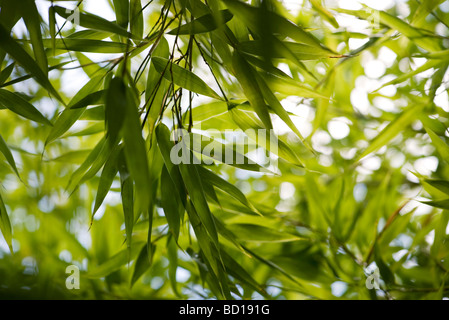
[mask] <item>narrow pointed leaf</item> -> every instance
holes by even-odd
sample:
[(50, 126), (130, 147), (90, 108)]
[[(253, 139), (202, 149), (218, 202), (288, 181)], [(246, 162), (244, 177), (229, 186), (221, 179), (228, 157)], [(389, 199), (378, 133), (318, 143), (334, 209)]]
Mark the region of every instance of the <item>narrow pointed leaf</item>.
[(211, 97), (217, 99), (221, 99), (219, 95), (215, 92), (200, 78), (196, 75), (190, 71), (171, 62), (167, 59), (159, 57), (153, 57), (152, 62), (159, 73), (163, 74), (164, 78), (173, 83), (183, 88), (196, 93)]
[(5, 205), (1, 195), (0, 196), (0, 230), (9, 248), (11, 253), (13, 252), (12, 243), (12, 230), (11, 225)]
[(5, 157), (7, 161), (14, 171), (19, 178), (20, 178), (19, 173), (16, 166), (14, 158), (11, 152), (2, 136), (0, 134), (0, 151)]
[(31, 104), (19, 95), (15, 93), (2, 89), (0, 89), (0, 106), (6, 108), (19, 115), (30, 120), (47, 125), (52, 126), (52, 123), (46, 118)]

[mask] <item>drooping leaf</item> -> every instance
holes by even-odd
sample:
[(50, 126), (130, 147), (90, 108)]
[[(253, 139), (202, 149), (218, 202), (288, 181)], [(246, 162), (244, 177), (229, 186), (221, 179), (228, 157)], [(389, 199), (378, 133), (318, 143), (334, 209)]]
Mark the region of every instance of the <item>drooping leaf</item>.
[(35, 1), (31, 0), (24, 0), (21, 6), (20, 6), (23, 18), (27, 27), (30, 37), (33, 48), (34, 55), (38, 64), (46, 76), (48, 72), (48, 63), (47, 58), (42, 40), (41, 25), (41, 18), (37, 9)]
[(0, 89), (0, 107), (6, 108), (19, 115), (30, 120), (47, 125), (52, 126), (54, 125), (38, 111), (34, 106), (19, 95), (13, 92), (4, 89)]
[(12, 241), (12, 230), (11, 225), (5, 205), (1, 195), (0, 196), (0, 230), (8, 246), (11, 253), (13, 252)]
[(196, 93), (211, 97), (217, 99), (221, 99), (219, 95), (215, 92), (200, 78), (196, 75), (190, 71), (178, 65), (171, 62), (167, 59), (159, 57), (153, 57), (152, 62), (159, 73), (163, 75), (165, 79), (183, 88)]
[(35, 78), (37, 82), (43, 86), (46, 90), (60, 101), (64, 103), (58, 92), (54, 88), (53, 86), (44, 72), (31, 56), (12, 38), (7, 30), (0, 24), (0, 48), (6, 52), (23, 67)]
[[(168, 34), (176, 35), (177, 34), (182, 35), (189, 34), (191, 35), (204, 33), (212, 31), (220, 27), (216, 20), (214, 15), (210, 13), (197, 18), (188, 23), (185, 24), (168, 32)], [(221, 10), (220, 13), (221, 19), (220, 23), (223, 24), (231, 20), (233, 16), (229, 10)]]
[[(118, 24), (114, 22), (111, 22), (99, 16), (89, 13), (82, 13), (76, 10), (75, 14), (79, 19), (79, 24), (84, 27), (97, 30), (109, 32), (126, 37), (141, 39), (142, 38), (129, 32)], [(73, 15), (74, 11), (59, 6), (55, 6), (55, 12), (62, 17), (66, 19)]]
[(358, 156), (356, 161), (360, 160), (371, 153), (376, 151), (380, 148), (388, 143), (392, 139), (400, 133), (406, 126), (410, 125), (417, 115), (421, 110), (423, 106), (417, 103), (416, 105), (409, 107), (405, 111), (400, 114), (379, 133), (365, 150)]
[(251, 67), (244, 59), (239, 53), (235, 52), (233, 56), (233, 67), (235, 75), (239, 81), (241, 85), (246, 96), (250, 102), (251, 105), (263, 123), (266, 129), (272, 129), (272, 123), (269, 114), (267, 106), (264, 101), (262, 92), (253, 73), (254, 72)]
[(2, 136), (0, 134), (0, 151), (5, 157), (7, 161), (14, 171), (19, 178), (20, 178), (19, 172), (18, 172), (14, 158), (11, 152)]

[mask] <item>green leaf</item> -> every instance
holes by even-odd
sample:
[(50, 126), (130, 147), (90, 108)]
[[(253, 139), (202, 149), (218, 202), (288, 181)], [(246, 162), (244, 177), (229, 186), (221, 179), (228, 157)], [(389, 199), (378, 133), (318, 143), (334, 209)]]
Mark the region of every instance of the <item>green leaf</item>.
[(117, 20), (117, 24), (126, 30), (128, 25), (129, 19), (129, 0), (113, 0), (114, 8)]
[(0, 196), (0, 230), (9, 248), (11, 253), (13, 253), (12, 242), (12, 230), (11, 225), (5, 205), (1, 195)]
[(431, 139), (432, 143), (435, 147), (438, 153), (440, 154), (441, 158), (449, 162), (449, 145), (444, 142), (434, 131), (429, 128), (425, 127), (425, 129), (427, 133)]
[(211, 171), (199, 165), (198, 171), (202, 180), (205, 181), (222, 190), (255, 212), (258, 210), (250, 203), (242, 192), (234, 185), (217, 175)]
[(113, 181), (117, 174), (118, 170), (118, 159), (119, 155), (122, 150), (120, 147), (116, 147), (112, 152), (105, 164), (102, 171), (100, 178), (96, 195), (94, 207), (91, 218), (91, 221), (108, 193)]
[(46, 140), (46, 145), (63, 135), (66, 131), (70, 129), (73, 124), (80, 118), (84, 111), (87, 106), (74, 109), (70, 109), (85, 98), (90, 94), (98, 91), (103, 82), (103, 76), (98, 75), (87, 82), (79, 92), (73, 97), (68, 106), (59, 116), (55, 122), (51, 131), (48, 136)]
[(136, 260), (133, 273), (131, 280), (131, 288), (139, 278), (151, 267), (152, 255), (150, 256), (148, 253), (147, 247), (148, 246), (144, 245), (141, 250)]
[(46, 90), (60, 101), (64, 103), (62, 99), (58, 93), (53, 87), (45, 73), (30, 55), (12, 38), (7, 30), (0, 24), (0, 48), (6, 52), (36, 79), (37, 82), (43, 86)]
[(444, 200), (426, 201), (420, 201), (424, 204), (438, 208), (449, 210), (449, 199), (442, 199)]
[[(79, 24), (83, 27), (96, 30), (104, 31), (116, 34), (127, 38), (140, 39), (142, 38), (127, 31), (127, 30), (116, 23), (107, 20), (99, 16), (89, 13), (82, 13), (78, 11), (77, 14), (79, 14)], [(70, 17), (73, 13), (73, 10), (69, 10), (65, 8), (59, 6), (55, 6), (55, 12), (62, 17), (66, 19)]]
[(117, 77), (112, 79), (110, 83), (106, 93), (105, 104), (105, 116), (106, 136), (109, 137), (109, 141), (113, 144), (120, 138), (120, 133), (123, 126), (125, 122), (125, 118), (127, 113), (127, 90), (126, 86), (121, 78)]
[(102, 278), (118, 270), (123, 266), (133, 259), (138, 255), (141, 250), (142, 246), (141, 242), (137, 243), (134, 243), (130, 252), (127, 248), (117, 253), (101, 264), (97, 266), (90, 269), (86, 276), (92, 279)]
[(19, 178), (20, 180), (20, 176), (16, 166), (14, 158), (5, 141), (1, 135), (0, 136), (0, 151), (5, 157), (7, 161), (14, 171)]
[(122, 152), (120, 152), (118, 159), (118, 166), (120, 175), (121, 187), (121, 194), (122, 204), (124, 215), (126, 237), (126, 241), (128, 248), (131, 248), (132, 240), (132, 234), (134, 223), (134, 194), (133, 181), (127, 167), (127, 162), (126, 162)]
[(163, 209), (171, 232), (176, 242), (178, 241), (180, 227), (181, 213), (185, 210), (182, 203), (182, 200), (178, 198), (180, 196), (175, 192), (173, 192), (176, 188), (167, 170), (166, 166), (163, 166), (161, 176), (161, 204)]
[(151, 191), (150, 175), (148, 163), (147, 150), (142, 134), (142, 127), (138, 111), (138, 101), (129, 87), (126, 87), (126, 100), (123, 128), (124, 152), (126, 163), (132, 178), (135, 183), (136, 191), (137, 207), (139, 212), (144, 212), (148, 210), (149, 200), (148, 194), (149, 195)]
[(339, 25), (337, 21), (331, 12), (330, 12), (322, 5), (322, 1), (320, 0), (310, 0), (310, 2), (315, 10), (326, 20), (335, 28), (339, 28)]
[(287, 36), (300, 43), (308, 44), (308, 45), (316, 47), (322, 47), (320, 43), (312, 34), (305, 31), (300, 27), (283, 17), (269, 10), (265, 15), (260, 13), (263, 9), (251, 6), (237, 0), (225, 0), (223, 1), (235, 16), (244, 21), (251, 30), (260, 34), (261, 30), (260, 26), (264, 24), (259, 19), (263, 17), (269, 20), (273, 33), (278, 33), (285, 37)]
[(225, 227), (236, 235), (239, 239), (243, 241), (260, 242), (287, 242), (294, 241), (303, 240), (303, 238), (285, 232), (281, 232), (274, 229), (252, 224), (229, 224)]
[(376, 151), (388, 143), (388, 142), (395, 137), (416, 119), (416, 115), (420, 112), (423, 107), (423, 105), (418, 104), (408, 108), (400, 114), (391, 122), (371, 141), (369, 145), (357, 158), (356, 162), (360, 161), (363, 158), (371, 153)]
[(190, 34), (191, 35), (205, 33), (212, 31), (218, 28), (222, 24), (224, 24), (231, 20), (233, 16), (229, 10), (221, 10), (220, 13), (221, 20), (217, 21), (213, 13), (206, 14), (170, 31), (168, 34), (175, 35), (177, 34), (182, 35)]
[(37, 9), (35, 1), (31, 0), (24, 0), (20, 6), (23, 18), (30, 36), (34, 54), (36, 61), (44, 73), (44, 74), (48, 74), (48, 63), (42, 40), (41, 27), (40, 23), (41, 18)]
[(169, 261), (168, 274), (170, 282), (172, 288), (174, 293), (179, 297), (180, 296), (177, 284), (177, 280), (176, 275), (178, 267), (178, 259), (177, 246), (173, 236), (169, 236), (167, 239), (167, 246), (166, 244), (167, 252), (167, 256)]
[(198, 172), (197, 165), (192, 164), (190, 165), (184, 164), (180, 164), (179, 167), (181, 175), (190, 198), (201, 222), (203, 224), (208, 235), (215, 245), (218, 246), (218, 235), (211, 211), (210, 211), (205, 195), (202, 184), (201, 179)]
[(10, 76), (14, 68), (15, 64), (16, 63), (12, 62), (0, 72), (0, 85), (4, 84), (5, 82)]
[[(131, 50), (133, 47), (123, 43), (110, 41), (106, 41), (90, 39), (72, 39), (67, 37), (63, 39), (56, 39), (54, 44), (56, 49), (60, 50), (56, 52), (56, 55), (65, 53), (68, 51), (91, 52), (92, 53), (124, 53)], [(53, 48), (52, 39), (43, 39), (43, 43), (45, 47), (49, 48)]]
[(49, 8), (48, 18), (49, 20), (49, 30), (51, 38), (52, 45), (51, 46), (53, 56), (55, 55), (56, 45), (56, 17), (55, 8), (52, 4)]
[(94, 92), (81, 99), (81, 100), (73, 104), (70, 108), (71, 109), (75, 109), (84, 108), (91, 105), (97, 105), (102, 103), (105, 95), (106, 90), (99, 90), (101, 91)]
[(394, 30), (396, 30), (402, 34), (407, 37), (419, 46), (428, 51), (437, 51), (441, 49), (441, 46), (438, 39), (429, 37), (419, 29), (414, 27), (410, 24), (396, 16), (391, 15), (384, 11), (380, 11), (365, 7), (370, 10), (356, 10), (334, 9), (340, 12), (345, 13), (356, 16), (363, 19), (372, 19), (372, 15), (378, 16), (380, 21), (379, 22), (385, 25)]
[(304, 167), (303, 163), (295, 152), (293, 152), (289, 146), (281, 140), (277, 138), (271, 130), (259, 132), (264, 129), (262, 125), (255, 116), (248, 112), (242, 111), (235, 107), (229, 111), (233, 120), (248, 136), (248, 138), (267, 150), (277, 155), (287, 161), (297, 166)]
[(260, 89), (255, 76), (254, 71), (251, 67), (238, 52), (235, 52), (232, 59), (233, 65), (234, 73), (243, 89), (243, 90), (251, 105), (259, 117), (262, 121), (266, 129), (272, 129), (272, 124), (268, 109), (263, 98), (263, 95)]
[(196, 93), (211, 97), (217, 99), (221, 99), (219, 95), (215, 92), (199, 77), (190, 71), (178, 65), (171, 62), (167, 59), (159, 57), (153, 57), (152, 62), (159, 73), (163, 75), (165, 79), (183, 88)]
[(429, 185), (443, 193), (448, 195), (449, 197), (449, 181), (444, 180), (430, 179), (424, 179), (423, 182), (424, 183)]
[(6, 108), (19, 115), (30, 120), (47, 125), (52, 126), (54, 125), (46, 118), (31, 104), (19, 95), (15, 93), (2, 89), (0, 89), (0, 106)]
[(136, 35), (139, 39), (142, 39), (143, 37), (144, 26), (144, 22), (142, 10), (141, 0), (130, 0), (129, 15), (130, 27), (131, 33)]

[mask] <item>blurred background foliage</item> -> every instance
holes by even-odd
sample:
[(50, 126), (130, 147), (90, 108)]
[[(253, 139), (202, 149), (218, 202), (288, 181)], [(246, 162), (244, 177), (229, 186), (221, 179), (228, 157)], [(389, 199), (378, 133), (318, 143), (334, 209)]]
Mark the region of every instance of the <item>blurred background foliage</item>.
[[(64, 1), (0, 0), (0, 197), (0, 298), (5, 299), (437, 299), (449, 298), (449, 148), (448, 113), (449, 1), (311, 1), (164, 0)], [(172, 166), (164, 156), (169, 130), (182, 127), (202, 135), (207, 128), (221, 131), (242, 129), (255, 123), (261, 128), (273, 128), (285, 147), (271, 158), (279, 160), (276, 174), (224, 164)], [(67, 290), (65, 270), (71, 264), (81, 269), (80, 289)], [(368, 290), (366, 281), (378, 269), (379, 289)], [(67, 19), (72, 11), (80, 13), (80, 26)], [(257, 163), (264, 151), (250, 153)]]

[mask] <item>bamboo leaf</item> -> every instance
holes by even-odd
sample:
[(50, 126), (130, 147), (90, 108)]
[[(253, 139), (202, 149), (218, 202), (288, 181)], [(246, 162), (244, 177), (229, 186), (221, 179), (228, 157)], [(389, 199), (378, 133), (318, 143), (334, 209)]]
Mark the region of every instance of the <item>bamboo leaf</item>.
[(46, 118), (31, 104), (19, 95), (15, 93), (2, 89), (0, 89), (0, 106), (6, 108), (19, 115), (30, 120), (47, 125), (52, 126), (54, 125)]
[(48, 63), (42, 40), (41, 28), (40, 23), (41, 18), (37, 9), (35, 1), (31, 0), (24, 0), (20, 7), (21, 8), (22, 16), (27, 27), (30, 37), (33, 48), (34, 55), (38, 64), (44, 73), (46, 76), (48, 72)]
[(130, 27), (131, 33), (136, 35), (139, 39), (143, 39), (144, 21), (142, 11), (142, 9), (141, 0), (130, 0), (129, 15)]
[(398, 134), (407, 126), (411, 124), (414, 119), (416, 118), (416, 114), (420, 112), (423, 106), (418, 104), (409, 108), (400, 114), (379, 133), (370, 144), (357, 158), (356, 162), (360, 161), (363, 158), (371, 153), (376, 151), (386, 144)]
[(12, 242), (12, 230), (11, 225), (5, 205), (1, 195), (0, 196), (0, 230), (8, 246), (11, 253), (13, 253)]
[(257, 225), (249, 224), (229, 224), (226, 228), (236, 235), (239, 239), (243, 241), (260, 242), (286, 242), (303, 240), (303, 239), (295, 235), (284, 232), (277, 231), (277, 230)]
[[(79, 15), (79, 24), (83, 27), (96, 30), (104, 31), (112, 33), (126, 37), (127, 38), (140, 39), (142, 38), (129, 32), (118, 24), (114, 22), (111, 22), (99, 16), (89, 13), (84, 13), (78, 12), (75, 14)], [(62, 17), (66, 19), (70, 17), (75, 11), (55, 5), (55, 12)]]
[(51, 94), (55, 97), (60, 101), (64, 103), (62, 99), (58, 93), (54, 88), (46, 75), (39, 66), (29, 54), (12, 38), (7, 30), (0, 24), (0, 45), (1, 49), (8, 53), (8, 54), (31, 74), (36, 80), (40, 84)]
[(425, 129), (427, 133), (431, 139), (432, 143), (435, 147), (438, 153), (441, 155), (442, 159), (447, 160), (445, 161), (449, 162), (449, 145), (444, 142), (432, 129), (425, 127)]
[(152, 62), (159, 73), (163, 75), (165, 79), (183, 88), (196, 93), (211, 97), (217, 99), (221, 99), (219, 95), (212, 90), (203, 80), (193, 73), (188, 70), (177, 65), (171, 62), (167, 59), (159, 57), (153, 57)]
[(168, 32), (168, 34), (175, 35), (177, 34), (182, 35), (189, 34), (191, 35), (205, 33), (212, 31), (218, 28), (220, 24), (224, 24), (231, 20), (233, 16), (229, 10), (221, 10), (220, 13), (221, 21), (218, 23), (213, 13), (206, 14), (183, 25)]
[(63, 135), (66, 131), (70, 129), (73, 124), (80, 118), (84, 111), (86, 106), (82, 107), (78, 104), (79, 108), (70, 109), (85, 98), (90, 94), (94, 92), (98, 91), (103, 81), (103, 76), (100, 75), (95, 77), (88, 81), (84, 87), (73, 97), (68, 106), (59, 116), (55, 122), (51, 131), (48, 136), (46, 140), (46, 145)]
[(243, 89), (243, 90), (251, 105), (259, 117), (262, 121), (266, 129), (272, 129), (272, 124), (271, 119), (269, 115), (268, 109), (263, 98), (263, 95), (258, 85), (251, 66), (247, 63), (241, 55), (235, 52), (233, 56), (233, 65), (234, 73)]
[(94, 208), (92, 214), (91, 221), (108, 193), (113, 181), (117, 174), (118, 170), (118, 161), (119, 155), (122, 150), (120, 147), (116, 147), (111, 154), (105, 164), (102, 171), (99, 182), (95, 200)]
[(180, 227), (181, 213), (184, 209), (181, 199), (178, 198), (178, 194), (173, 192), (176, 188), (167, 170), (166, 166), (163, 166), (161, 176), (161, 204), (163, 209), (171, 232), (176, 242), (178, 241)]
[(11, 152), (2, 136), (0, 134), (0, 151), (5, 157), (7, 161), (14, 171), (19, 178), (20, 180), (20, 176), (18, 171), (16, 165), (14, 158)]

